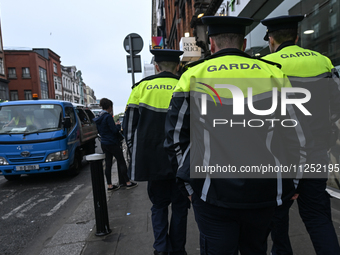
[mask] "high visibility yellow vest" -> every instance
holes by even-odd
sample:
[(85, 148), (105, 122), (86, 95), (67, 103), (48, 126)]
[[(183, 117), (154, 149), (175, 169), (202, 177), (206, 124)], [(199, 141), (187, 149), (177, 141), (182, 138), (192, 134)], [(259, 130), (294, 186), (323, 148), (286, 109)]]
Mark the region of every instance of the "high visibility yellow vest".
[(277, 52), (268, 55), (263, 57), (263, 59), (271, 61), (276, 62), (282, 65), (282, 71), (289, 76), (298, 77), (314, 77), (331, 71), (334, 67), (329, 59), (320, 53), (310, 50), (302, 48), (296, 45), (292, 45), (283, 48)]
[[(27, 116), (25, 117), (26, 121), (26, 126), (33, 125), (34, 119), (34, 117), (32, 116)], [(18, 125), (20, 120), (20, 116), (16, 116), (18, 117), (15, 117), (15, 124)]]

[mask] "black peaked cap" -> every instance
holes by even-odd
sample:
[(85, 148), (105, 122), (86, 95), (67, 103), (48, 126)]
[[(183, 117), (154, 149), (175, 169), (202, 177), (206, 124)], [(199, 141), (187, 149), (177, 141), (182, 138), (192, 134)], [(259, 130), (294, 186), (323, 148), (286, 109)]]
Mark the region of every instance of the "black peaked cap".
[(200, 19), (202, 19), (202, 23), (208, 26), (208, 36), (227, 33), (232, 33), (245, 35), (245, 31), (246, 27), (252, 24), (254, 20), (250, 18), (241, 17), (227, 16), (205, 16)]
[(160, 62), (164, 61), (169, 62), (174, 62), (179, 63), (180, 61), (179, 56), (183, 54), (184, 53), (183, 51), (168, 49), (155, 49), (150, 51), (154, 56), (154, 61), (156, 62)]
[(266, 26), (267, 26), (267, 32), (264, 38), (265, 41), (268, 41), (268, 33), (279, 30), (284, 29), (297, 29), (298, 27), (298, 22), (302, 21), (305, 17), (302, 15), (284, 15), (286, 16), (282, 16), (261, 20), (261, 23)]

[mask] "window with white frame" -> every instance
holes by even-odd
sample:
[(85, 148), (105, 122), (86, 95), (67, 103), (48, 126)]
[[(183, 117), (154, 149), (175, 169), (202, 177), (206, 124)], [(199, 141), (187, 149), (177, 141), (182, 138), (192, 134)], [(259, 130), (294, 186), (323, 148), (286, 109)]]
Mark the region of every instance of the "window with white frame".
[(25, 78), (31, 78), (30, 75), (30, 69), (27, 67), (23, 67), (22, 70), (22, 77)]
[(53, 67), (54, 73), (58, 73), (57, 66), (57, 64), (55, 63), (53, 63)]
[(48, 98), (48, 88), (47, 77), (47, 73), (46, 69), (45, 69), (41, 67), (39, 67), (40, 84), (41, 90), (41, 98), (43, 99)]
[(58, 90), (58, 81), (56, 76), (54, 79), (55, 90)]
[(18, 100), (18, 91), (17, 90), (14, 90), (10, 91), (10, 99), (11, 101), (15, 101)]
[(40, 81), (46, 83), (47, 83), (47, 73), (46, 69), (45, 69), (41, 67), (39, 67), (39, 71)]
[(24, 90), (25, 100), (32, 100), (32, 91), (30, 90)]
[(8, 68), (8, 78), (17, 78), (16, 73), (16, 69), (14, 68)]

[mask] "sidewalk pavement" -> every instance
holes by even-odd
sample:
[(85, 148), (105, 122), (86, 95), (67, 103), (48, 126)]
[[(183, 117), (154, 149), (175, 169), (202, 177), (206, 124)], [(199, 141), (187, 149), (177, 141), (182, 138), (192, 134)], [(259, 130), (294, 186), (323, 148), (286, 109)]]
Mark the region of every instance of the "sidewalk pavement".
[[(148, 198), (147, 191), (147, 184), (144, 182), (140, 182), (138, 187), (130, 190), (121, 189), (113, 192), (108, 202), (109, 225), (113, 232), (103, 237), (95, 236), (95, 228), (86, 240), (86, 244), (83, 250), (82, 255), (153, 255), (153, 235), (151, 221), (151, 203)], [(294, 253), (297, 255), (311, 255), (315, 254), (313, 247), (302, 221), (299, 215), (296, 203), (295, 202), (290, 212), (290, 237)], [(193, 209), (190, 208), (188, 218), (188, 226), (186, 250), (189, 255), (199, 255), (199, 234), (193, 213)], [(340, 239), (340, 200), (332, 197), (332, 209), (334, 226)], [(271, 241), (269, 236), (268, 252), (271, 246)]]
[[(43, 249), (40, 255), (149, 255), (153, 255), (153, 235), (151, 221), (151, 205), (147, 193), (147, 182), (139, 182), (138, 187), (128, 190), (122, 188), (116, 191), (107, 192), (107, 200), (109, 223), (112, 232), (106, 236), (100, 237), (95, 235), (96, 231), (93, 198), (92, 192), (89, 193), (86, 198), (78, 207), (73, 214), (55, 235), (42, 244)], [(304, 225), (299, 215), (296, 203), (294, 203), (290, 211), (290, 238), (295, 255), (315, 255), (312, 244), (307, 233)], [(199, 232), (194, 217), (192, 207), (189, 211), (186, 251), (190, 255), (199, 255)], [(340, 200), (336, 198), (332, 198), (332, 214), (334, 226), (339, 240), (340, 240)], [(118, 183), (117, 164), (114, 163), (112, 169), (112, 179), (113, 183)], [(271, 240), (269, 236), (268, 241), (268, 254), (270, 254)]]

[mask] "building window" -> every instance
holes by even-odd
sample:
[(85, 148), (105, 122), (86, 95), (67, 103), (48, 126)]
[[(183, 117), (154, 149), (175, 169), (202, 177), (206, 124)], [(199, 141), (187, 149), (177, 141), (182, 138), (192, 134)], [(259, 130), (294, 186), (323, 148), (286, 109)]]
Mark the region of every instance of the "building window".
[(25, 100), (32, 100), (32, 94), (31, 90), (24, 90)]
[(16, 73), (16, 69), (14, 68), (8, 68), (8, 78), (17, 78)]
[(58, 64), (54, 63), (53, 64), (54, 73), (57, 73), (57, 65)]
[(16, 91), (10, 91), (10, 97), (11, 101), (14, 101), (18, 100), (18, 91), (14, 90)]
[(41, 67), (39, 67), (39, 71), (40, 79), (41, 82), (47, 83), (47, 74), (46, 69), (45, 69)]
[(0, 84), (0, 101), (7, 100), (8, 100), (8, 89), (7, 85)]
[(46, 69), (45, 69), (41, 67), (39, 67), (40, 82), (41, 92), (41, 98), (43, 99), (48, 98), (48, 91), (47, 74)]
[(330, 29), (331, 31), (334, 30), (337, 24), (337, 13), (335, 13), (331, 15), (330, 18), (330, 24), (329, 22), (330, 26)]
[(317, 15), (319, 12), (319, 3), (315, 4), (313, 9), (314, 13), (312, 14)]
[(58, 82), (56, 76), (54, 80), (55, 90), (58, 90)]
[(319, 31), (320, 33), (319, 29), (320, 31), (319, 27), (320, 29), (320, 23), (321, 22), (317, 23), (313, 26), (314, 33), (313, 34), (314, 39), (317, 39), (319, 36)]
[(28, 67), (24, 67), (23, 69), (22, 67), (22, 77), (25, 78), (31, 78), (30, 75), (30, 71)]
[(3, 60), (4, 59), (0, 58), (0, 74), (4, 74), (4, 69)]

